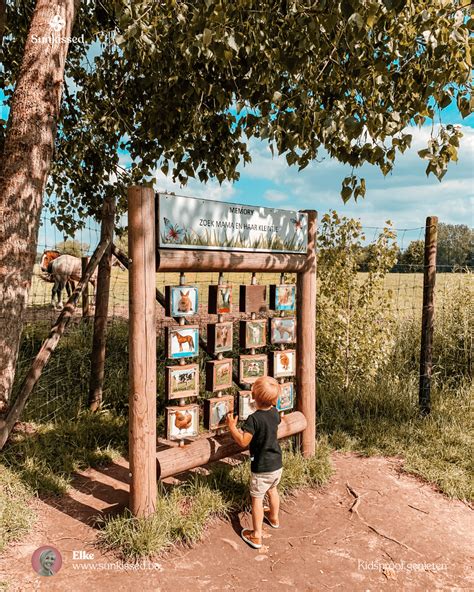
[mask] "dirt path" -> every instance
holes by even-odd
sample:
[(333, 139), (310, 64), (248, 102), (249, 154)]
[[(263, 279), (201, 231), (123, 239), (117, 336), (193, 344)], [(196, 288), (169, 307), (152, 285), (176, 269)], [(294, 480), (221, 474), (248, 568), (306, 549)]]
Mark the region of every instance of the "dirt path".
[[(97, 511), (119, 509), (127, 499), (126, 464), (118, 464), (100, 473), (92, 470), (83, 473), (69, 496), (61, 499), (61, 510), (41, 501), (36, 502), (39, 518), (37, 525), (25, 541), (11, 548), (0, 560), (0, 582), (6, 578), (10, 583), (9, 592), (40, 590), (85, 592), (108, 591), (170, 592), (207, 591), (314, 591), (335, 590), (339, 592), (376, 591), (381, 590), (396, 591), (473, 590), (474, 586), (472, 567), (472, 536), (474, 525), (471, 509), (461, 502), (447, 499), (430, 486), (400, 472), (400, 460), (384, 458), (360, 458), (351, 454), (333, 454), (333, 461), (336, 471), (330, 483), (322, 490), (301, 492), (283, 505), (280, 530), (265, 529), (264, 549), (259, 552), (250, 549), (239, 538), (240, 525), (249, 525), (249, 516), (241, 515), (232, 522), (217, 522), (208, 531), (203, 541), (191, 549), (177, 551), (152, 565), (122, 566), (114, 556), (101, 554), (94, 546), (95, 530), (86, 524)], [(58, 574), (49, 578), (37, 576), (31, 566), (31, 556), (35, 549), (49, 543), (61, 551), (64, 565)], [(93, 559), (73, 559), (73, 550), (94, 553)], [(352, 514), (350, 510), (356, 499), (347, 486), (360, 496)]]

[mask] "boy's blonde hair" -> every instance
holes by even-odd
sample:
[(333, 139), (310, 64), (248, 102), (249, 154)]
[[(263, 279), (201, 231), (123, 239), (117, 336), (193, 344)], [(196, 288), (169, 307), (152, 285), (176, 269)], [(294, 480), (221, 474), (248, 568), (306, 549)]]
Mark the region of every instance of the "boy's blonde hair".
[(258, 405), (266, 406), (269, 405), (276, 405), (281, 391), (280, 385), (275, 378), (264, 376), (256, 380), (252, 387), (252, 394), (255, 401)]

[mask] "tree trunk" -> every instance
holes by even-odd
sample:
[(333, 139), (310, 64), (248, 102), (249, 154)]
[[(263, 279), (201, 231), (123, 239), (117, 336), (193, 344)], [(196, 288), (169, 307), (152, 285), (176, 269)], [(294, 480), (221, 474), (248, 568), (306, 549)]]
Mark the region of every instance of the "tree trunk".
[[(12, 388), (21, 334), (23, 317), (25, 311), (35, 258), (43, 194), (52, 160), (68, 44), (60, 40), (70, 36), (80, 0), (37, 0), (24, 50), (22, 63), (13, 98), (3, 156), (0, 166), (0, 344), (0, 411), (6, 408)], [(44, 42), (37, 42), (44, 37), (50, 37)]]

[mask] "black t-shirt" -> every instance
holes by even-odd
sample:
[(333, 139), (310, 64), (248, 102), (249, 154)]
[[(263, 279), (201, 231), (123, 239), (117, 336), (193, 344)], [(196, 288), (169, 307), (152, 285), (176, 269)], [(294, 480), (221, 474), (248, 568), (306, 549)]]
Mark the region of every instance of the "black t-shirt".
[(255, 473), (274, 472), (282, 467), (282, 452), (277, 437), (277, 431), (280, 420), (279, 412), (273, 407), (268, 410), (258, 410), (249, 416), (242, 426), (242, 430), (253, 435), (249, 448), (251, 456), (251, 471)]

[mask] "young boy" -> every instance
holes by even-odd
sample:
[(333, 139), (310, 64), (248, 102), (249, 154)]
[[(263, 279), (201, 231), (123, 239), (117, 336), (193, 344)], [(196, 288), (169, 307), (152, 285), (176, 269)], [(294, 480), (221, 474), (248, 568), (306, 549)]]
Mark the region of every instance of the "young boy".
[[(238, 417), (230, 413), (227, 417), (227, 425), (234, 440), (243, 448), (249, 446), (251, 458), (251, 472), (250, 493), (252, 501), (252, 514), (253, 530), (243, 528), (241, 535), (244, 541), (257, 550), (262, 547), (262, 525), (264, 519), (273, 528), (279, 528), (279, 507), (280, 503), (277, 486), (281, 479), (282, 469), (282, 455), (277, 436), (277, 431), (280, 417), (278, 412), (275, 408), (280, 392), (280, 385), (274, 378), (265, 376), (257, 379), (252, 388), (253, 399), (257, 410), (249, 416), (242, 426), (242, 432), (236, 426)], [(270, 507), (263, 507), (264, 494), (268, 495)]]

